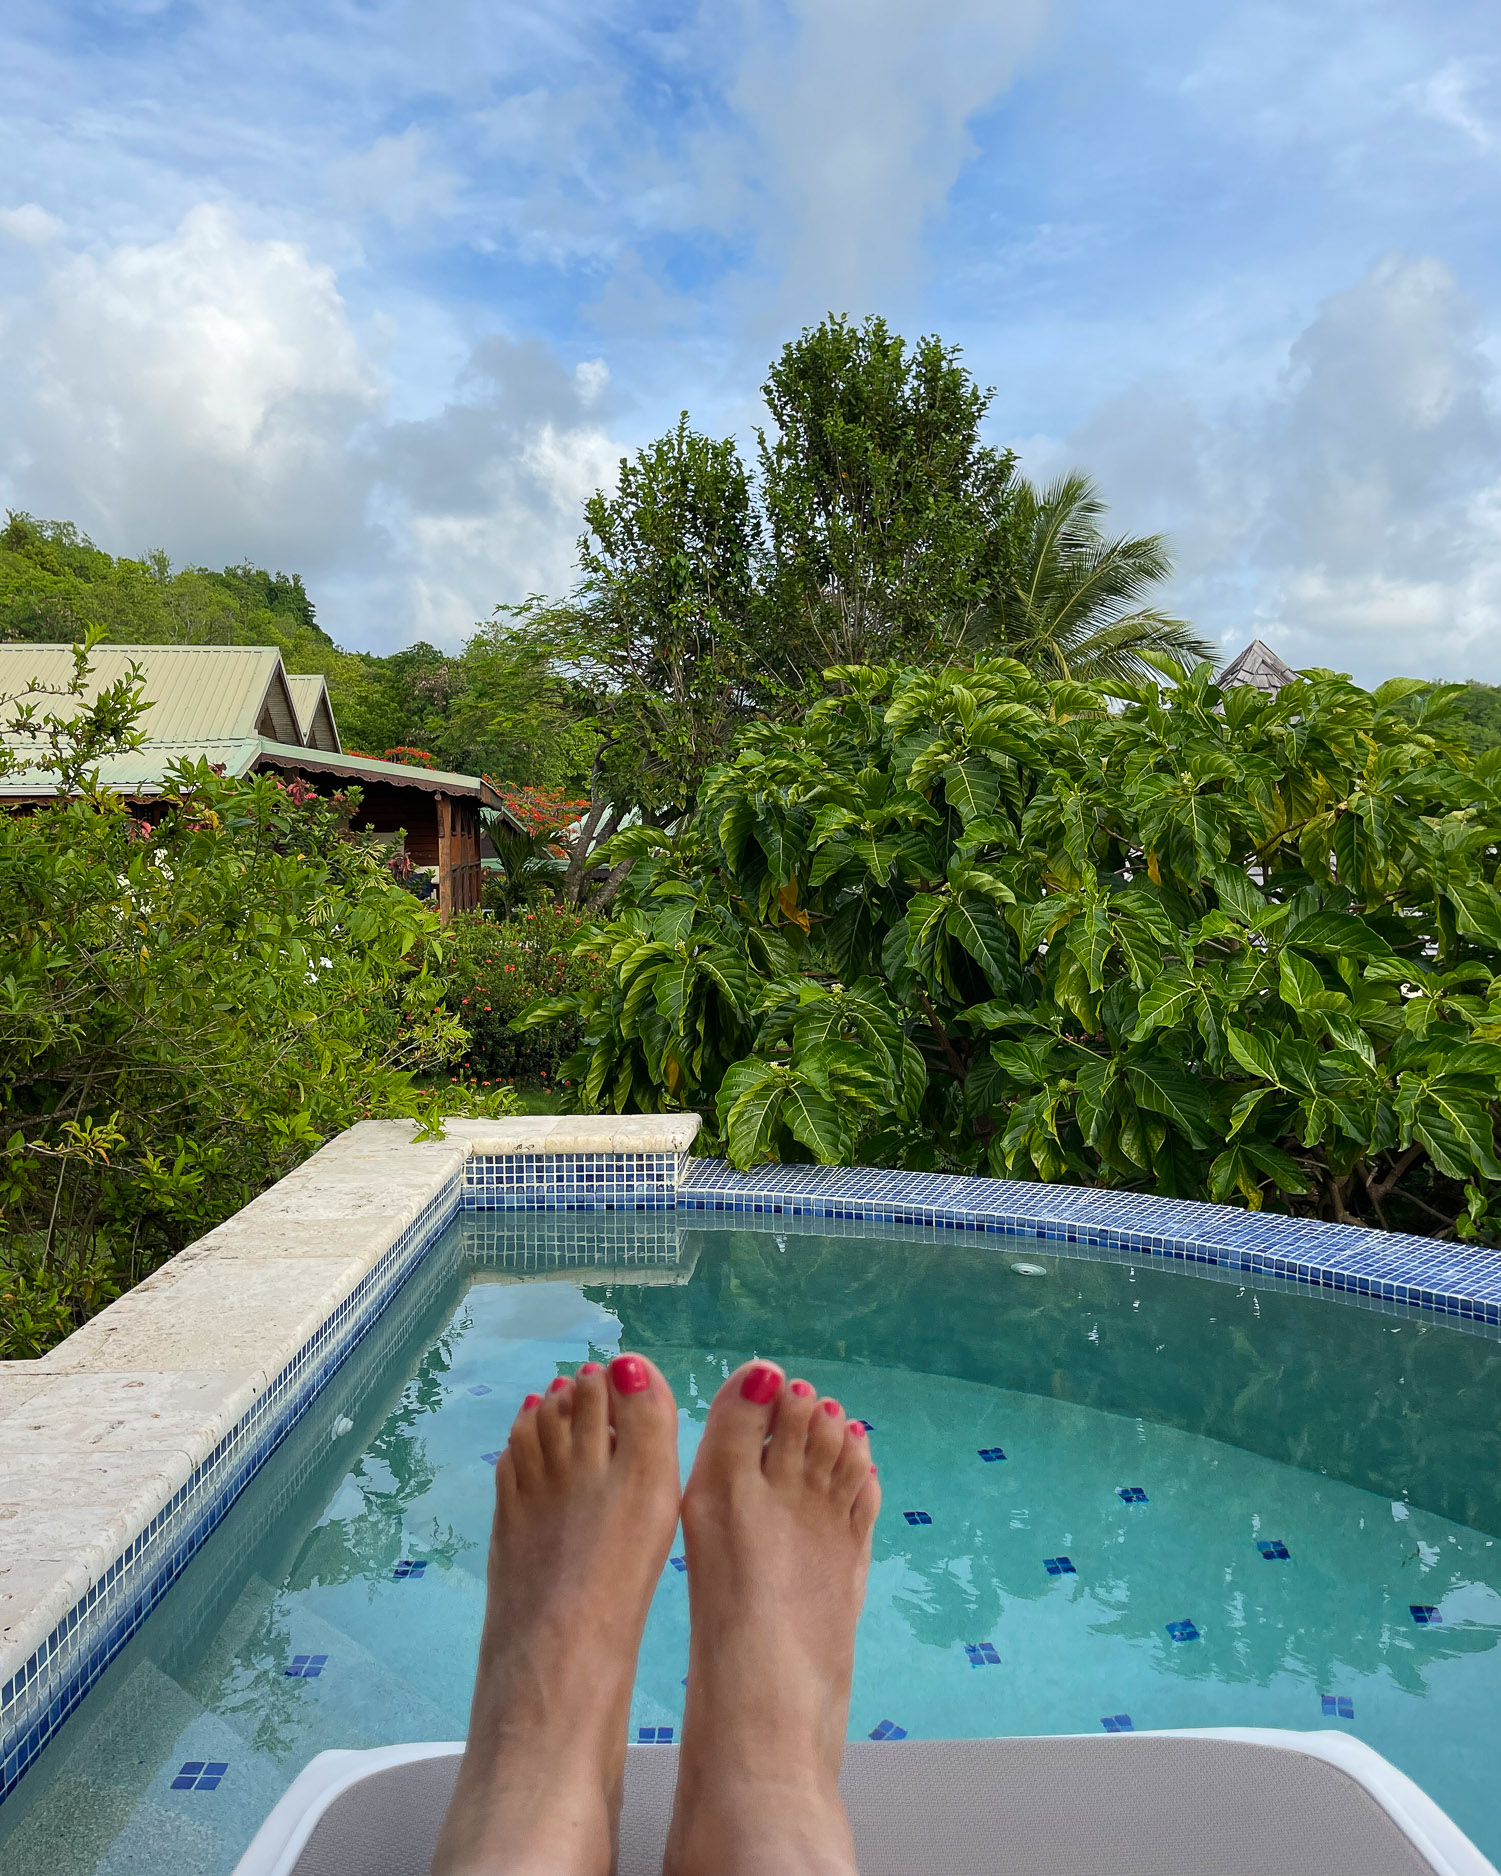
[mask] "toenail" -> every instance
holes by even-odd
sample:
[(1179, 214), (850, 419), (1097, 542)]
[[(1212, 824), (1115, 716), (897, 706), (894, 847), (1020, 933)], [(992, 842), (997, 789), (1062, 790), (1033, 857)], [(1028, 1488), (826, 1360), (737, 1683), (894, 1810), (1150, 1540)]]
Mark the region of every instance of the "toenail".
[(863, 1437), (866, 1429), (863, 1421), (853, 1420), (848, 1423), (847, 1431), (851, 1435), (857, 1437)]
[(743, 1398), (755, 1404), (764, 1405), (772, 1401), (780, 1388), (782, 1377), (777, 1369), (768, 1365), (761, 1364), (752, 1367), (743, 1378), (740, 1392)]
[(823, 1412), (832, 1417), (842, 1414), (842, 1408), (839, 1402), (833, 1399), (829, 1399), (822, 1402)]
[(601, 1364), (591, 1361), (581, 1365), (577, 1372), (579, 1377), (590, 1376), (602, 1372)]
[(877, 1472), (877, 1468), (875, 1464), (870, 1465), (870, 1476), (876, 1476)]
[(528, 1393), (522, 1403), (522, 1411), (535, 1409), (541, 1405), (542, 1396), (535, 1393)]
[(813, 1395), (815, 1391), (812, 1385), (803, 1380), (796, 1380), (791, 1385), (790, 1391), (795, 1397), (806, 1398)]
[(567, 1377), (559, 1375), (549, 1384), (549, 1393), (556, 1393), (563, 1390), (569, 1385)]
[(618, 1392), (628, 1394), (643, 1391), (649, 1387), (650, 1379), (645, 1363), (639, 1356), (628, 1354), (616, 1357), (609, 1365), (609, 1374)]

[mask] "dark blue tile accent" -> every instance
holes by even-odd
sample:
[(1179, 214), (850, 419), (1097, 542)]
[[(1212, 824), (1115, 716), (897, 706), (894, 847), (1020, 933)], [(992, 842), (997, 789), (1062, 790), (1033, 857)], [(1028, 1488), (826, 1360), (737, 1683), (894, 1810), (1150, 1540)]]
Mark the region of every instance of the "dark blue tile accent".
[(1134, 1731), (1134, 1722), (1129, 1714), (1121, 1713), (1115, 1715), (1103, 1717), (1100, 1724), (1107, 1733), (1117, 1733)]
[(1348, 1696), (1321, 1695), (1321, 1708), (1324, 1717), (1354, 1718), (1353, 1700)]
[(1000, 1665), (1000, 1657), (994, 1645), (988, 1641), (975, 1644), (965, 1644), (964, 1648), (971, 1667), (978, 1668), (988, 1665)]
[(1410, 1608), (1411, 1617), (1416, 1624), (1422, 1626), (1433, 1626), (1440, 1625), (1443, 1619), (1440, 1610), (1433, 1606), (1412, 1604)]
[(1124, 1502), (1129, 1504), (1149, 1503), (1148, 1496), (1144, 1489), (1138, 1486), (1116, 1487), (1116, 1495)]
[(679, 1572), (686, 1572), (687, 1568), (686, 1557), (680, 1555), (671, 1557), (669, 1561), (672, 1567)]
[(290, 1666), (285, 1671), (286, 1677), (295, 1677), (307, 1679), (318, 1678), (329, 1658), (326, 1653), (314, 1655), (295, 1655)]
[(674, 1728), (670, 1726), (645, 1726), (638, 1729), (637, 1742), (643, 1744), (671, 1744), (674, 1738)]
[(215, 1791), (229, 1768), (229, 1762), (218, 1761), (212, 1762), (189, 1761), (183, 1764), (171, 1782), (171, 1790)]
[(427, 1565), (427, 1560), (402, 1559), (396, 1564), (392, 1572), (393, 1578), (397, 1580), (416, 1579), (424, 1576)]
[(919, 1510), (909, 1510), (902, 1514), (907, 1523), (912, 1526), (931, 1525), (932, 1519), (928, 1512)]
[(1166, 1631), (1175, 1642), (1190, 1642), (1199, 1639), (1199, 1633), (1193, 1621), (1188, 1619), (1166, 1623)]
[(470, 1395), (477, 1396), (484, 1396), (489, 1394), (493, 1391), (490, 1386), (483, 1384), (477, 1384), (469, 1387), (467, 1391)]
[(889, 1719), (882, 1719), (868, 1736), (871, 1740), (878, 1741), (900, 1740), (907, 1737), (907, 1731)]
[(994, 1463), (1006, 1460), (1006, 1453), (1000, 1447), (993, 1447), (978, 1450), (978, 1455), (985, 1463)]
[(1290, 1554), (1285, 1544), (1280, 1540), (1257, 1540), (1256, 1546), (1264, 1560), (1287, 1560)]
[(501, 1454), (501, 1450), (484, 1453), (480, 1456), (483, 1462), (491, 1466), (496, 1465)]
[(1055, 1558), (1044, 1559), (1044, 1566), (1049, 1575), (1056, 1576), (1067, 1574), (1076, 1574), (1075, 1566), (1067, 1556), (1060, 1556)]

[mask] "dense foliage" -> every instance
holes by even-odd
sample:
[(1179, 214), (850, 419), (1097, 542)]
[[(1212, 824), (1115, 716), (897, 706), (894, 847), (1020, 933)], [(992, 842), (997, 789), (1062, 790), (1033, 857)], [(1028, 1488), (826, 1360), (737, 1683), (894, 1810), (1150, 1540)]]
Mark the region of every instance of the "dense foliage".
[(445, 999), (448, 1010), (464, 1027), (468, 1041), (455, 1073), (482, 1088), (538, 1082), (545, 1087), (559, 1085), (563, 1063), (577, 1048), (582, 1034), (577, 1024), (561, 1022), (545, 1030), (516, 1031), (512, 1021), (538, 999), (584, 991), (599, 981), (600, 974), (592, 959), (570, 955), (584, 922), (548, 897), (502, 921), (468, 913), (455, 916), (445, 938)]
[[(444, 943), (436, 917), (393, 881), (380, 847), (348, 838), (345, 821), (356, 797), (325, 799), (267, 776), (231, 783), (205, 767), (180, 769), (148, 824), (117, 797), (89, 789), (55, 806), (0, 816), (0, 1357), (34, 1355), (156, 1264), (283, 1175), (328, 1136), (362, 1118), (409, 1115), (430, 1121), (474, 1103), (435, 1071), (460, 1054), (466, 1036), (444, 1004)], [(63, 762), (77, 774), (81, 748), (101, 742), (98, 704)], [(129, 699), (105, 697), (120, 739), (129, 737)], [(68, 743), (66, 706), (53, 702), (54, 742)], [(44, 699), (10, 705), (9, 721), (24, 708), (42, 717)]]
[(1421, 1230), (1487, 1231), (1501, 1180), (1494, 1135), (1501, 1081), (1501, 754), (1470, 762), (1451, 731), (1454, 690), (1398, 679), (1369, 694), (1332, 673), (1310, 672), (1273, 698), (1252, 689), (1217, 690), (1205, 665), (1174, 686), (1116, 686), (1116, 698), (997, 659), (944, 670), (847, 667), (798, 724), (752, 727), (676, 837), (636, 827), (615, 843), (641, 855), (616, 917), (584, 934), (581, 949), (607, 967), (605, 984), (540, 1003), (525, 1023), (583, 1022), (586, 1040), (568, 1073), (585, 1108), (697, 1108), (737, 1164), (770, 1157), (943, 1166), (1242, 1202)]

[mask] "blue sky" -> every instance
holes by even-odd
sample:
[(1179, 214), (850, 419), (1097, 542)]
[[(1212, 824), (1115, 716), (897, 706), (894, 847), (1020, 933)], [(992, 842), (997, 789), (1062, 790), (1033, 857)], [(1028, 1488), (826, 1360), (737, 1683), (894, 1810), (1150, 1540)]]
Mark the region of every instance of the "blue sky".
[(782, 341), (832, 308), (944, 335), (996, 393), (989, 428), (1038, 476), (1076, 464), (1096, 474), (1120, 527), (1166, 529), (1179, 559), (1172, 602), (1233, 651), (1257, 631), (1296, 663), (1501, 679), (1501, 27), (1493, 6), (1453, 0), (1219, 0), (801, 0), (801, 4), (451, 4), (9, 0), (0, 39), (0, 500), (78, 521), (109, 549), (218, 563), (242, 557), (303, 572), (335, 637), (383, 651), (420, 635), (453, 644), (497, 602), (567, 585), (582, 499), (686, 406), (699, 426), (751, 438), (765, 364)]

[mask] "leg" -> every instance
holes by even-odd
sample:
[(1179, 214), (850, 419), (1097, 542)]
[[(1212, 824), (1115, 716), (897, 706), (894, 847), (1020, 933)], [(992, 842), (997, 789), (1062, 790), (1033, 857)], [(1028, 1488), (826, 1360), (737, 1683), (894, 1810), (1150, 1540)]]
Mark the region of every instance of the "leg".
[(856, 1622), (862, 1603), (879, 1492), (863, 1428), (802, 1381), (785, 1385), (779, 1369), (758, 1361), (732, 1374), (714, 1401), (682, 1505), (691, 1605), (690, 1669), (676, 1803), (664, 1867), (667, 1876), (855, 1876), (854, 1847), (837, 1783), (846, 1729)]
[(557, 1378), (546, 1397), (527, 1396), (496, 1469), (496, 1508), (488, 1560), (487, 1603), (466, 1751), (432, 1865), (433, 1876), (606, 1876), (612, 1865), (632, 1685), (643, 1625), (675, 1531), (679, 1495), (675, 1405), (665, 1378), (641, 1356), (622, 1355), (605, 1370), (586, 1363), (575, 1380)]

